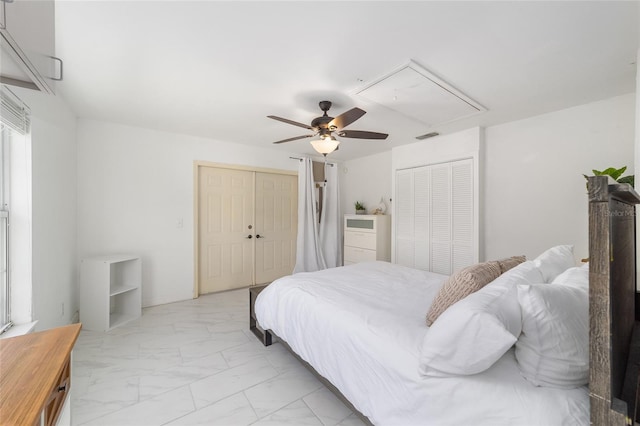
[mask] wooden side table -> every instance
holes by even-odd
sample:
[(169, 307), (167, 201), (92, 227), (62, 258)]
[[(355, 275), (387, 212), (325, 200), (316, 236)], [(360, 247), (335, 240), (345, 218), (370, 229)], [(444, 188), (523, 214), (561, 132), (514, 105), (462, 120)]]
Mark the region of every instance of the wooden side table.
[(272, 336), (270, 332), (262, 329), (257, 322), (254, 307), (256, 299), (259, 293), (267, 287), (267, 285), (257, 285), (259, 286), (249, 287), (249, 296), (250, 314), (249, 321), (250, 329), (253, 333), (263, 344), (263, 345), (268, 346), (272, 344)]
[(2, 364), (0, 371), (0, 425), (53, 425), (62, 424), (63, 418), (70, 419), (71, 353), (81, 329), (81, 324), (69, 325), (0, 340), (0, 357)]

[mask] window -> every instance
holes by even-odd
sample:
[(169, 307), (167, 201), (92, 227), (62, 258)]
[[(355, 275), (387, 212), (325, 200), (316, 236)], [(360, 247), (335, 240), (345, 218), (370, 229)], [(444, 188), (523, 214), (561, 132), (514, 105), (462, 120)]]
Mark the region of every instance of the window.
[(12, 301), (11, 296), (11, 270), (12, 240), (10, 236), (10, 227), (12, 200), (11, 192), (12, 173), (24, 167), (18, 167), (12, 168), (13, 148), (24, 143), (24, 137), (29, 131), (29, 110), (4, 84), (0, 91), (0, 222), (0, 334), (11, 327), (12, 323), (11, 310)]

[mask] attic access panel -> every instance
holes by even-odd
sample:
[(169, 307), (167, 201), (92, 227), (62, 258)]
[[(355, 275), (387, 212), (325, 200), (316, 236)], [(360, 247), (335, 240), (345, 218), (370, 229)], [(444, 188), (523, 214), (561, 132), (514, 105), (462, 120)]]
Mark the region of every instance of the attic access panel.
[(355, 93), (357, 95), (407, 116), (427, 125), (432, 126), (460, 119), (486, 111), (484, 107), (434, 75), (413, 61), (393, 72), (380, 78)]

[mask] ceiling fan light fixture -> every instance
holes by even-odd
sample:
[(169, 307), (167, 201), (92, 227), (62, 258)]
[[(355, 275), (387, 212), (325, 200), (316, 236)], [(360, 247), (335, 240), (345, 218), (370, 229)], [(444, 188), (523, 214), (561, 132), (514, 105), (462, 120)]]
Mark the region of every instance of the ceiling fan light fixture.
[(359, 108), (355, 107), (335, 117), (331, 117), (327, 113), (331, 106), (331, 101), (321, 101), (319, 105), (324, 114), (320, 117), (312, 119), (311, 126), (284, 118), (271, 115), (267, 116), (268, 118), (307, 129), (315, 133), (284, 139), (272, 143), (277, 144), (284, 143), (317, 136), (319, 139), (310, 141), (313, 147), (318, 153), (326, 155), (338, 149), (340, 142), (333, 137), (332, 133), (337, 132), (338, 136), (346, 138), (378, 140), (383, 140), (387, 138), (389, 134), (375, 132), (355, 130), (342, 130), (363, 116), (366, 112)]
[(310, 141), (311, 144), (316, 151), (321, 154), (326, 155), (336, 150), (340, 142), (332, 136), (326, 136), (320, 139)]

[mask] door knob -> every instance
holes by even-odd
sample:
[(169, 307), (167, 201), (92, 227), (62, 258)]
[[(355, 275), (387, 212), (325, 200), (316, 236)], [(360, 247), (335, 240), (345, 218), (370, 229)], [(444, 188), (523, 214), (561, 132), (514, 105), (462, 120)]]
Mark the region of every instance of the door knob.
[(258, 234), (256, 236), (257, 239), (261, 238), (265, 238), (263, 237)]
[(254, 238), (251, 236), (253, 235), (249, 235), (245, 238), (250, 239)]

